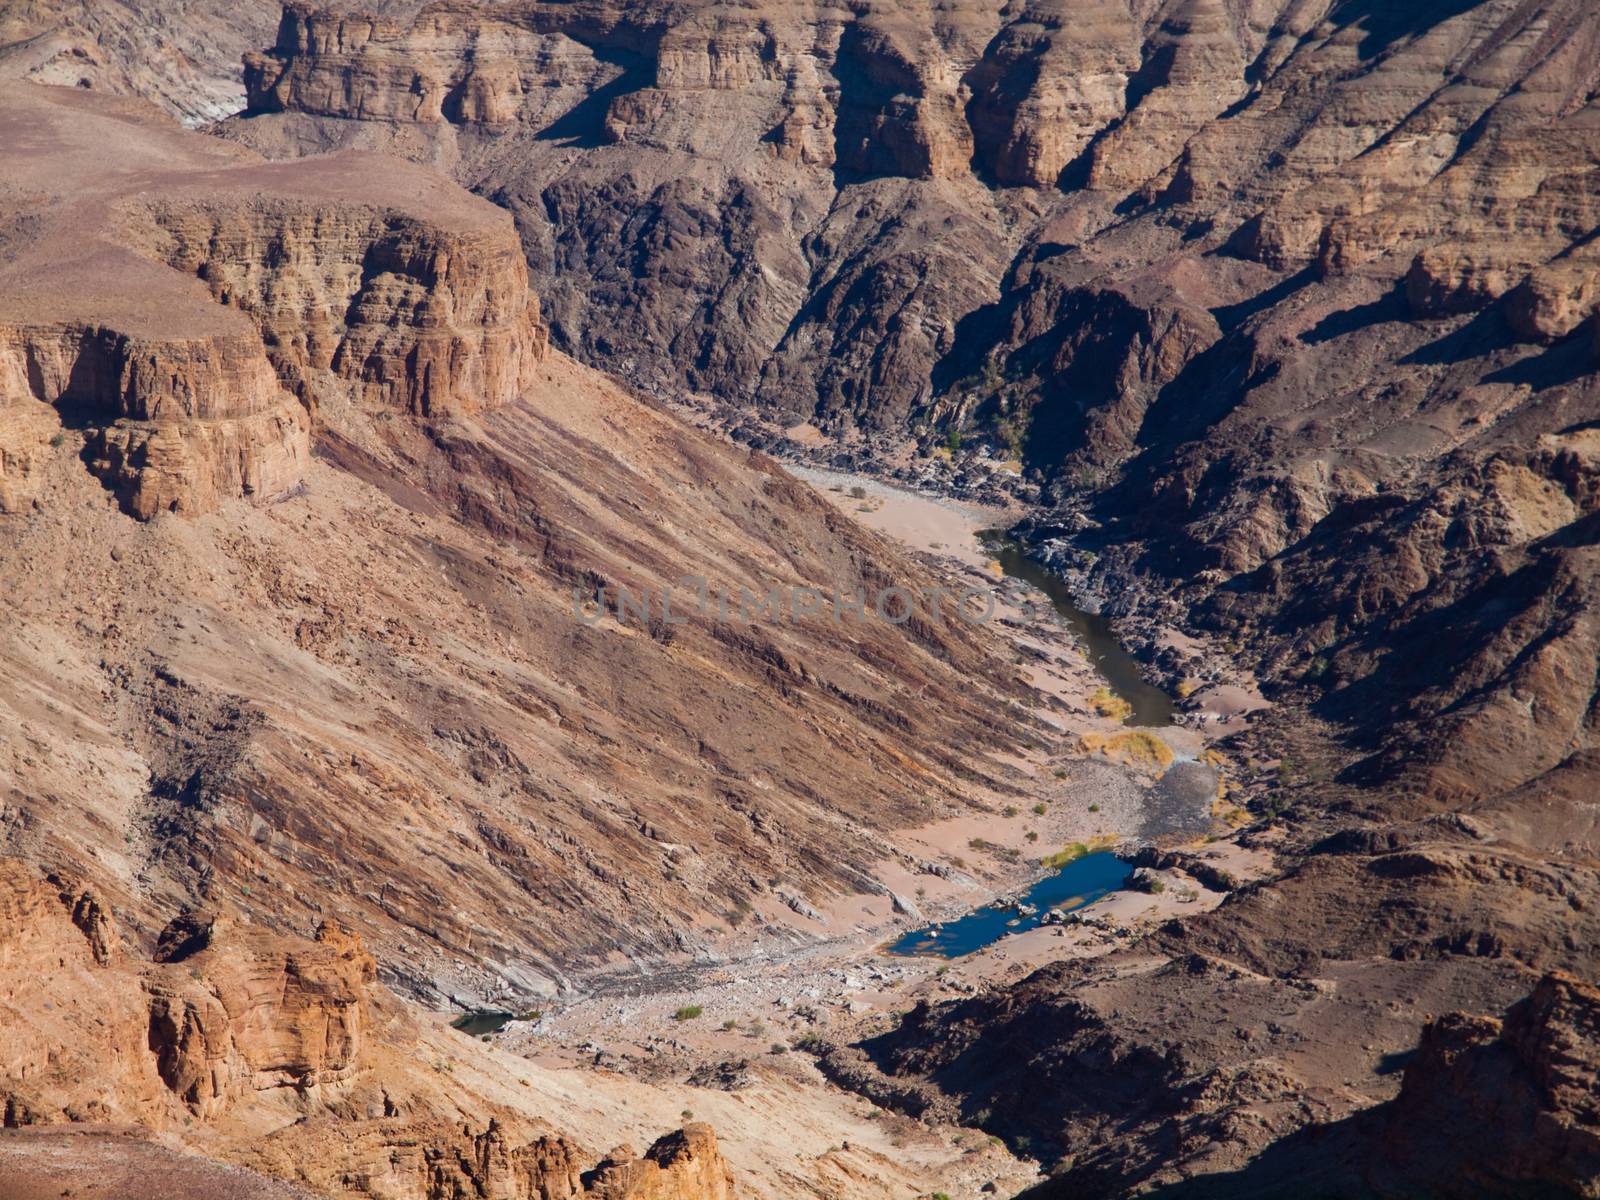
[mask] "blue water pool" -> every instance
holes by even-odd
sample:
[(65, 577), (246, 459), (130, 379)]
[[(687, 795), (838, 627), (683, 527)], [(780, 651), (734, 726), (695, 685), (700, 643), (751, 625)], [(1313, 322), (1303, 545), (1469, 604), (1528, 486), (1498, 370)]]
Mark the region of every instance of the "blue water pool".
[(940, 926), (910, 931), (888, 947), (886, 952), (898, 955), (929, 955), (954, 959), (969, 954), (1010, 934), (1038, 927), (1045, 913), (1052, 909), (1070, 911), (1082, 907), (1119, 888), (1128, 873), (1128, 865), (1107, 850), (1080, 857), (1037, 882), (1022, 895), (1020, 903), (1038, 910), (1034, 916), (1021, 915), (1013, 905), (986, 906)]

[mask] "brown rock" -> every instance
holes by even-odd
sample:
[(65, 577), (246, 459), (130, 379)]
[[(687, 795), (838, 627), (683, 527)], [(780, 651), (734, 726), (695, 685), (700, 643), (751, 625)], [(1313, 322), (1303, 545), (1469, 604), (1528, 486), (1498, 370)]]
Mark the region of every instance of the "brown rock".
[[(86, 461), (133, 515), (207, 512), (231, 496), (270, 502), (299, 487), (309, 453), (310, 416), (325, 391), (349, 383), (363, 404), (426, 416), (498, 405), (521, 393), (545, 347), (519, 249), (506, 221), (422, 173), (398, 167), (387, 188), (374, 185), (384, 165), (358, 156), (328, 161), (310, 170), (265, 166), (236, 151), (184, 141), (154, 125), (143, 137), (128, 137), (125, 116), (76, 95), (12, 86), (5, 109), (10, 119), (50, 133), (13, 159), (12, 188), (62, 187), (74, 171), (83, 172), (73, 191), (0, 267), (8, 298), (0, 313), (0, 404), (27, 416), (9, 425), (0, 465), (10, 509), (26, 498), (44, 427), (39, 404), (51, 405), (88, 427)], [(149, 179), (129, 191), (133, 171), (161, 171), (160, 200), (150, 200)]]
[(1389, 1112), (1372, 1180), (1389, 1195), (1423, 1183), (1434, 1194), (1449, 1197), (1535, 1189), (1552, 1196), (1599, 1195), (1600, 1161), (1600, 1054), (1600, 991), (1566, 974), (1547, 975), (1527, 998), (1512, 1006), (1503, 1021), (1455, 1012), (1429, 1024)]
[(732, 1176), (722, 1158), (712, 1129), (706, 1124), (692, 1124), (657, 1140), (641, 1158), (633, 1158), (630, 1149), (614, 1150), (585, 1177), (585, 1195), (601, 1200), (730, 1200), (734, 1195)]

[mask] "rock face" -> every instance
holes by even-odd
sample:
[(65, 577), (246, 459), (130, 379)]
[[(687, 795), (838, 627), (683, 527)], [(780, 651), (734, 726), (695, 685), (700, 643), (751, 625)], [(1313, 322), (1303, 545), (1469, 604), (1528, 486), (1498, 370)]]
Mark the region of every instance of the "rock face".
[(626, 1146), (613, 1151), (586, 1177), (586, 1193), (602, 1200), (720, 1200), (733, 1200), (733, 1180), (719, 1152), (714, 1132), (705, 1124), (692, 1124), (655, 1142), (642, 1158), (635, 1159)]
[(191, 979), (197, 971), (210, 979), (208, 995), (160, 982), (152, 983), (148, 1043), (163, 1083), (199, 1116), (215, 1116), (245, 1088), (291, 1087), (302, 1091), (340, 1080), (356, 1069), (367, 1024), (366, 986), (375, 979), (375, 964), (356, 938), (328, 923), (319, 928), (316, 946), (284, 952), (257, 936), (228, 936), (209, 921), (203, 949), (179, 948), (158, 961), (187, 964)]
[(732, 1200), (738, 1193), (711, 1127), (695, 1123), (659, 1138), (641, 1157), (625, 1146), (616, 1148), (585, 1169), (583, 1164), (592, 1159), (568, 1138), (544, 1133), (525, 1140), (494, 1119), (482, 1130), (386, 1118), (353, 1126), (324, 1121), (277, 1134), (254, 1147), (246, 1160), (255, 1167), (292, 1178), (321, 1193), (369, 1195), (385, 1200), (452, 1200), (464, 1196), (492, 1197), (496, 1200)]
[(493, 222), (453, 229), (424, 194), (413, 212), (385, 211), (363, 196), (340, 197), (339, 189), (376, 166), (357, 157), (314, 169), (279, 170), (289, 187), (305, 186), (325, 170), (334, 194), (329, 200), (219, 194), (218, 181), (207, 180), (205, 195), (150, 203), (142, 248), (175, 269), (205, 281), (218, 303), (235, 306), (257, 323), (276, 369), (313, 406), (318, 371), (355, 384), (363, 403), (426, 417), (491, 409), (513, 400), (529, 387), (546, 342), (518, 244)]
[(9, 412), (0, 503), (13, 512), (31, 498), (30, 476), (51, 437), (48, 405), (82, 434), (85, 461), (134, 515), (208, 512), (228, 497), (279, 498), (301, 485), (312, 419), (324, 383), (353, 385), (358, 403), (423, 417), (500, 405), (522, 394), (545, 347), (518, 245), (505, 219), (420, 172), (390, 176), (392, 191), (371, 186), (378, 164), (355, 155), (285, 169), (153, 128), (139, 137), (118, 137), (129, 115), (77, 95), (12, 85), (7, 91), (3, 136), (23, 149), (11, 156), (10, 197), (55, 191), (48, 218), (31, 224), (0, 266), (0, 402)]
[(106, 905), (92, 890), (38, 875), (16, 859), (0, 860), (0, 904), (6, 919), (0, 958), (7, 982), (8, 1035), (0, 1052), (0, 1075), (8, 1088), (8, 1126), (88, 1120), (176, 1123), (186, 1114), (212, 1120), (272, 1089), (289, 1088), (304, 1094), (348, 1078), (359, 1067), (368, 1026), (368, 988), (374, 980), (374, 963), (356, 936), (326, 923), (314, 943), (298, 942), (222, 917), (174, 922), (162, 952), (152, 963), (123, 948)]
[[(329, 143), (376, 146), (447, 165), (515, 213), (558, 342), (647, 385), (748, 397), (753, 389), (788, 411), (847, 415), (868, 425), (897, 426), (926, 393), (928, 368), (947, 343), (953, 319), (990, 298), (1007, 256), (996, 201), (973, 177), (973, 158), (1034, 153), (981, 145), (967, 116), (971, 73), (1000, 29), (999, 17), (973, 6), (881, 5), (852, 14), (813, 6), (744, 10), (709, 5), (523, 4), (433, 7), (391, 19), (300, 4), (286, 6), (275, 47), (245, 62), (252, 117), (227, 131), (277, 155)], [(1085, 83), (1085, 105), (1102, 104), (1109, 84)], [(1063, 97), (1041, 102), (1051, 112), (1079, 101)]]
[[(346, 144), (384, 147), (443, 165), (513, 212), (558, 343), (644, 384), (845, 432), (957, 431), (1020, 459), (1098, 557), (1088, 589), (1248, 640), (1258, 675), (1287, 682), (1316, 669), (1324, 709), (1373, 749), (1369, 775), (1410, 774), (1417, 789), (1442, 794), (1472, 782), (1513, 788), (1547, 768), (1590, 692), (1538, 667), (1534, 631), (1555, 595), (1583, 584), (1589, 489), (1580, 429), (1595, 416), (1597, 109), (1589, 70), (1600, 18), (1577, 0), (1483, 0), (1402, 14), (1355, 3), (1024, 3), (1004, 10), (887, 0), (853, 9), (526, 3), (453, 5), (379, 16), (290, 4), (273, 47), (248, 59), (250, 111), (225, 132), (276, 156)], [(1433, 672), (1396, 671), (1395, 645), (1430, 643), (1438, 613), (1510, 607), (1529, 636), (1473, 638)], [(1553, 687), (1531, 718), (1513, 696)], [(1563, 644), (1580, 657), (1588, 634), (1573, 628)], [(1139, 576), (1183, 584), (1127, 588)]]
[[(120, 943), (112, 918), (94, 892), (11, 859), (0, 859), (0, 1014), (0, 1108), (6, 1130), (51, 1128), (60, 1138), (36, 1143), (51, 1159), (33, 1168), (27, 1142), (0, 1161), (8, 1187), (53, 1168), (58, 1189), (64, 1162), (77, 1158), (106, 1178), (143, 1182), (147, 1142), (67, 1136), (73, 1125), (138, 1123), (148, 1129), (187, 1132), (197, 1150), (247, 1160), (271, 1174), (308, 1184), (319, 1195), (362, 1195), (387, 1200), (446, 1200), (471, 1195), (524, 1200), (733, 1200), (733, 1181), (710, 1126), (692, 1125), (661, 1137), (641, 1158), (619, 1149), (597, 1161), (561, 1134), (517, 1135), (527, 1120), (505, 1111), (477, 1132), (440, 1121), (416, 1076), (425, 1071), (405, 1017), (374, 986), (375, 964), (356, 935), (325, 922), (313, 942), (270, 932), (231, 915), (197, 911), (179, 915), (164, 928), (150, 960)], [(171, 1166), (198, 1197), (233, 1195), (243, 1183), (189, 1157)], [(403, 1095), (411, 1115), (352, 1120), (353, 1098), (374, 1089), (388, 1109)], [(278, 1136), (261, 1141), (259, 1123), (280, 1124), (284, 1094), (303, 1117)], [(287, 1198), (314, 1194), (261, 1182), (261, 1194)], [(485, 1104), (457, 1086), (451, 1109)]]
[(1429, 1024), (1389, 1112), (1373, 1180), (1388, 1193), (1422, 1186), (1438, 1196), (1532, 1193), (1588, 1197), (1600, 1192), (1600, 1114), (1596, 1107), (1600, 1074), (1600, 990), (1569, 975), (1551, 975), (1507, 1012), (1504, 1021), (1455, 1013)]
[(0, 79), (146, 96), (190, 125), (219, 119), (239, 111), (246, 99), (238, 68), (240, 56), (270, 37), (279, 15), (276, 6), (230, 3), (225, 0), (192, 0), (177, 7), (157, 0), (21, 0), (0, 11)]

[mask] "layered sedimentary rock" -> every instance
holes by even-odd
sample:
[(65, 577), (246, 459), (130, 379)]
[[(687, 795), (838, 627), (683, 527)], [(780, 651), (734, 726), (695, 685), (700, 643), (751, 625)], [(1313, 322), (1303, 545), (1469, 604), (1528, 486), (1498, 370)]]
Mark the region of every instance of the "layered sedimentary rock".
[(143, 95), (190, 124), (220, 119), (239, 111), (246, 97), (238, 69), (239, 57), (269, 38), (279, 15), (274, 6), (232, 3), (227, 0), (193, 0), (178, 7), (157, 0), (19, 0), (0, 11), (0, 79)]
[[(276, 154), (315, 142), (378, 146), (448, 165), (514, 212), (558, 340), (642, 382), (745, 396), (777, 352), (759, 392), (785, 407), (851, 414), (867, 423), (896, 423), (917, 402), (952, 315), (984, 301), (1005, 265), (995, 205), (973, 175), (972, 160), (994, 155), (977, 140), (967, 115), (971, 73), (999, 28), (997, 15), (960, 7), (882, 5), (854, 14), (811, 6), (770, 11), (722, 6), (527, 4), (433, 7), (405, 20), (306, 5), (288, 6), (275, 47), (245, 63), (253, 117), (228, 130)], [(861, 203), (831, 212), (840, 189), (857, 191)], [(892, 246), (877, 235), (897, 221), (905, 233)]]
[[(374, 961), (354, 934), (326, 922), (312, 941), (270, 932), (230, 914), (197, 911), (179, 915), (162, 931), (152, 958), (124, 943), (103, 901), (82, 883), (48, 876), (13, 858), (0, 860), (0, 976), (5, 980), (0, 1046), (0, 1109), (7, 1130), (58, 1131), (64, 1140), (23, 1140), (0, 1165), (10, 1187), (79, 1158), (108, 1176), (140, 1176), (147, 1143), (68, 1132), (85, 1121), (104, 1127), (131, 1124), (188, 1138), (191, 1150), (245, 1162), (328, 1195), (364, 1195), (386, 1200), (444, 1200), (468, 1194), (516, 1200), (732, 1200), (734, 1183), (709, 1125), (691, 1125), (662, 1137), (641, 1157), (623, 1147), (597, 1159), (560, 1133), (530, 1133), (528, 1119), (455, 1086), (453, 1096), (429, 1094), (434, 1067), (416, 1060), (415, 1030), (393, 1001), (374, 988)], [(178, 1176), (195, 1175), (188, 1196), (232, 1195), (241, 1182), (188, 1157), (170, 1166)], [(443, 1116), (475, 1109), (499, 1114), (477, 1128), (451, 1125)], [(262, 1141), (251, 1128), (283, 1124), (283, 1112), (298, 1110), (302, 1119)], [(380, 1097), (375, 1114), (365, 1112), (367, 1094)], [(30, 1146), (49, 1157), (32, 1166)]]
[[(13, 513), (37, 497), (37, 464), (66, 439), (81, 440), (89, 468), (107, 484), (131, 513), (147, 518), (162, 510), (192, 514), (213, 510), (226, 497), (278, 498), (298, 487), (309, 448), (307, 414), (284, 390), (254, 331), (230, 321), (200, 321), (193, 337), (172, 337), (137, 319), (100, 321), (89, 304), (86, 319), (67, 317), (41, 325), (27, 319), (32, 303), (18, 305), (0, 337), (0, 370), (3, 374), (5, 484), (0, 490), (0, 508)], [(164, 282), (137, 264), (130, 273), (139, 287)], [(63, 419), (82, 432), (68, 434)]]
[[(359, 152), (277, 164), (88, 93), (14, 87), (8, 96), (23, 183), (78, 197), (47, 221), (7, 192), (7, 400), (5, 485), (20, 509), (0, 520), (13, 622), (0, 655), (12, 680), (8, 829), (39, 861), (107, 879), (104, 897), (150, 940), (176, 910), (230, 898), (242, 913), (312, 933), (335, 901), (392, 984), (441, 1004), (472, 996), (520, 1003), (619, 957), (712, 952), (761, 904), (748, 929), (811, 921), (779, 897), (853, 895), (886, 852), (886, 831), (1019, 785), (1000, 748), (1032, 735), (1025, 684), (990, 630), (946, 620), (792, 619), (788, 588), (850, 597), (932, 578), (760, 456), (722, 446), (545, 347), (510, 219), (426, 170)], [(186, 1092), (212, 1072), (210, 1049), (173, 1058)], [(696, 576), (746, 619), (682, 604)], [(264, 426), (294, 434), (283, 459), (243, 435)], [(129, 523), (130, 513), (217, 511), (213, 520)], [(176, 997), (164, 1021), (174, 1037), (201, 1018)], [(41, 670), (38, 657), (64, 627), (73, 643)], [(623, 588), (650, 609), (627, 620), (617, 610)], [(75, 336), (88, 311), (107, 334)]]
[(6, 93), (4, 137), (14, 145), (7, 200), (51, 196), (47, 215), (17, 224), (0, 272), (0, 403), (15, 415), (5, 426), (3, 504), (12, 511), (32, 498), (30, 476), (50, 442), (81, 440), (86, 463), (137, 516), (210, 511), (228, 497), (279, 498), (299, 486), (309, 451), (311, 416), (324, 390), (370, 406), (422, 416), (495, 407), (516, 398), (527, 386), (545, 345), (519, 248), (504, 218), (424, 173), (354, 155), (285, 168), (153, 127), (133, 137), (120, 135), (134, 114), (73, 94), (12, 85)]
[(189, 915), (172, 922), (153, 961), (124, 943), (106, 903), (88, 886), (40, 876), (36, 868), (10, 859), (0, 861), (0, 901), (5, 913), (6, 1040), (0, 1056), (10, 1125), (89, 1120), (176, 1126), (189, 1116), (212, 1120), (279, 1087), (310, 1095), (353, 1076), (362, 1061), (374, 964), (356, 937), (332, 924), (323, 924), (314, 942), (285, 938), (228, 917)]

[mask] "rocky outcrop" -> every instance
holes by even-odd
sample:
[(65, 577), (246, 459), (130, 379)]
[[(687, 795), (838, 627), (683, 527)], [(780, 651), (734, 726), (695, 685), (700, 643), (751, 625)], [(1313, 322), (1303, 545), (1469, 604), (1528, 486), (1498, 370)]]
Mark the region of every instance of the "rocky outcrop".
[(358, 155), (302, 167), (266, 166), (236, 151), (192, 141), (177, 145), (159, 125), (131, 135), (126, 115), (89, 98), (12, 85), (7, 93), (7, 120), (53, 131), (69, 150), (37, 143), (13, 156), (12, 188), (63, 188), (48, 219), (31, 224), (0, 263), (7, 301), (0, 308), (0, 404), (9, 414), (0, 451), (0, 506), (10, 512), (37, 498), (43, 464), (70, 437), (85, 462), (134, 516), (212, 511), (229, 498), (275, 500), (299, 488), (309, 453), (313, 412), (325, 395), (346, 395), (371, 408), (432, 417), (498, 407), (522, 393), (545, 346), (518, 244), (505, 220), (423, 172)]
[(611, 1151), (585, 1178), (584, 1195), (601, 1200), (731, 1200), (735, 1193), (731, 1175), (719, 1151), (714, 1131), (706, 1124), (692, 1124), (657, 1140), (641, 1158), (635, 1158), (630, 1148), (622, 1147)]
[(0, 1071), (12, 1125), (88, 1120), (134, 1120), (159, 1127), (181, 1123), (185, 1115), (212, 1120), (279, 1087), (307, 1096), (350, 1077), (362, 1061), (375, 966), (356, 936), (327, 923), (312, 943), (281, 937), (231, 917), (175, 920), (154, 962), (124, 951), (108, 906), (94, 891), (56, 876), (45, 878), (14, 858), (0, 862), (0, 905), (5, 917), (0, 969), (6, 981), (7, 1037), (0, 1045)]
[(177, 339), (77, 321), (41, 328), (16, 324), (0, 329), (0, 405), (6, 409), (11, 484), (0, 496), (0, 508), (13, 512), (35, 496), (47, 443), (62, 444), (62, 416), (84, 429), (82, 443), (89, 468), (107, 484), (130, 513), (146, 519), (163, 510), (190, 514), (211, 511), (227, 497), (250, 497), (262, 502), (281, 497), (298, 486), (309, 450), (308, 417), (283, 389), (255, 333), (235, 329), (198, 339)]
[(388, 1118), (357, 1122), (318, 1121), (272, 1135), (252, 1150), (247, 1160), (258, 1169), (290, 1178), (322, 1194), (360, 1195), (382, 1200), (453, 1200), (468, 1196), (508, 1200), (731, 1200), (739, 1194), (711, 1127), (695, 1123), (659, 1138), (641, 1157), (624, 1145), (595, 1160), (565, 1135), (518, 1133), (523, 1121), (508, 1125), (492, 1118), (485, 1128)]
[(1545, 977), (1528, 997), (1512, 1006), (1503, 1020), (1452, 1013), (1430, 1023), (1406, 1072), (1400, 1093), (1389, 1107), (1371, 1178), (1384, 1194), (1402, 1195), (1417, 1187), (1441, 1197), (1516, 1194), (1590, 1198), (1600, 1192), (1600, 1110), (1596, 1110), (1600, 1077), (1600, 991), (1576, 978), (1559, 974)]
[(1052, 0), (1033, 0), (1021, 17), (1006, 24), (966, 78), (974, 96), (967, 107), (975, 144), (975, 166), (998, 184), (1054, 188), (1100, 133), (1124, 115), (1130, 79), (1141, 65), (1140, 28), (1128, 6), (1119, 0), (1084, 5)]
[[(313, 942), (269, 932), (230, 913), (196, 910), (176, 916), (161, 932), (152, 958), (122, 946), (108, 906), (96, 892), (61, 876), (44, 877), (18, 859), (2, 859), (0, 867), (0, 1116), (6, 1129), (131, 1123), (193, 1138), (205, 1153), (237, 1159), (326, 1195), (362, 1195), (384, 1200), (450, 1200), (469, 1195), (521, 1200), (730, 1200), (736, 1189), (711, 1127), (697, 1124), (663, 1136), (640, 1157), (622, 1147), (596, 1161), (569, 1138), (553, 1132), (527, 1133), (527, 1120), (506, 1110), (476, 1128), (440, 1121), (425, 1078), (441, 1068), (420, 1062), (410, 1021), (375, 986), (375, 962), (356, 935), (325, 921)], [(142, 1145), (84, 1143), (82, 1153), (99, 1155), (106, 1171), (123, 1172)], [(494, 1107), (452, 1083), (447, 1108)], [(302, 1119), (263, 1139), (258, 1126), (283, 1126), (284, 1097)], [(368, 1093), (380, 1100), (378, 1116), (358, 1120)], [(27, 1168), (26, 1154), (4, 1166), (15, 1179)], [(390, 1096), (405, 1097), (404, 1117)], [(310, 1195), (287, 1187), (281, 1195)]]
[(148, 1045), (163, 1083), (189, 1108), (201, 1117), (216, 1117), (243, 1094), (284, 1086), (304, 1093), (347, 1077), (357, 1068), (367, 1027), (367, 988), (375, 979), (375, 965), (356, 937), (328, 923), (319, 928), (316, 945), (285, 950), (275, 940), (215, 919), (207, 921), (203, 945), (190, 936), (166, 939), (173, 947), (158, 961), (182, 965), (189, 978), (204, 978), (210, 986), (198, 990), (183, 982), (179, 972), (152, 974), (145, 987), (150, 996)]
[[(352, 383), (367, 405), (425, 416), (473, 413), (511, 402), (526, 389), (546, 343), (518, 244), (501, 228), (459, 228), (437, 218), (377, 208), (356, 198), (342, 199), (335, 185), (333, 197), (275, 198), (218, 195), (153, 202), (123, 210), (126, 223), (149, 225), (139, 247), (185, 274), (204, 280), (219, 303), (236, 307), (255, 321), (280, 376), (313, 405), (321, 372)], [(382, 172), (387, 164), (358, 156), (338, 165), (340, 179)], [(293, 189), (297, 171), (274, 168), (271, 173)]]

